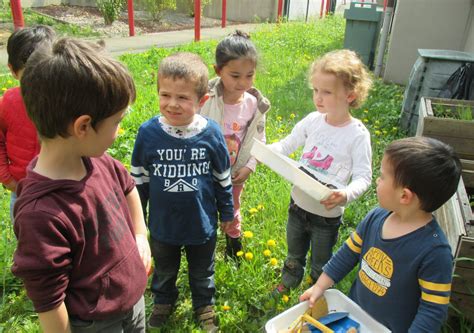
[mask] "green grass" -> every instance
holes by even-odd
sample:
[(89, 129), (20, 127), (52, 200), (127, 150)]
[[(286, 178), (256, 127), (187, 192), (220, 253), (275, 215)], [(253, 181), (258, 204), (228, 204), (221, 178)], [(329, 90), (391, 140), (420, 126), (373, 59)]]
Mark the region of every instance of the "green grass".
[[(223, 260), (225, 242), (223, 237), (219, 236), (216, 265), (217, 307), (222, 332), (260, 332), (268, 319), (297, 303), (304, 286), (294, 290), (288, 295), (288, 300), (269, 301), (268, 294), (279, 281), (280, 269), (286, 254), (285, 228), (291, 185), (264, 166), (260, 166), (247, 183), (242, 199), (243, 230), (252, 232), (252, 237), (244, 238), (244, 250), (253, 254), (253, 260), (243, 260), (239, 267), (234, 263)], [(270, 143), (286, 136), (297, 122), (314, 109), (306, 78), (309, 65), (314, 58), (330, 50), (341, 48), (344, 31), (344, 19), (337, 17), (332, 17), (322, 21), (307, 23), (293, 23), (278, 25), (263, 25), (252, 37), (260, 52), (260, 60), (255, 84), (273, 104), (268, 116), (267, 139)], [(131, 113), (122, 123), (123, 132), (110, 149), (111, 154), (129, 167), (135, 136), (141, 123), (158, 113), (156, 86), (156, 73), (160, 59), (176, 51), (188, 51), (198, 53), (208, 63), (212, 74), (213, 55), (217, 41), (196, 42), (171, 49), (153, 49), (145, 53), (121, 56), (121, 60), (128, 66), (136, 82), (138, 97)], [(2, 222), (0, 233), (2, 240), (0, 244), (0, 275), (2, 279), (3, 303), (0, 312), (0, 331), (11, 332), (34, 332), (38, 330), (37, 319), (17, 280), (10, 274), (11, 256), (15, 245), (8, 214), (8, 194), (0, 189), (0, 218)], [(403, 88), (376, 80), (366, 104), (353, 112), (354, 116), (362, 120), (370, 131), (372, 140), (374, 180), (377, 176), (383, 150), (388, 143), (401, 136), (398, 130), (398, 117), (402, 101)], [(190, 332), (198, 328), (193, 320), (189, 286), (185, 272), (186, 264), (183, 260), (181, 273), (177, 281), (180, 292), (177, 309), (170, 322), (163, 331), (170, 332)], [(364, 196), (348, 206), (344, 216), (345, 225), (340, 230), (339, 246), (366, 214), (377, 203), (373, 185)], [(352, 274), (336, 286), (346, 293), (351, 283)], [(0, 88), (15, 85), (8, 77), (0, 77)], [(151, 295), (148, 289), (146, 294), (148, 314), (152, 305)], [(270, 257), (263, 256), (263, 250), (271, 250)], [(268, 245), (268, 240), (273, 240), (276, 246)]]

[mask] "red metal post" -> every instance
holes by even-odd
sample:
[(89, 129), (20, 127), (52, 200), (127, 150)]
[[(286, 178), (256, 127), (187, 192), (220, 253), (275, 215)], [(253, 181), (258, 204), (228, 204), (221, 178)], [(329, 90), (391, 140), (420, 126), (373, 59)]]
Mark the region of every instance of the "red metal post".
[(279, 23), (282, 19), (283, 0), (278, 0), (278, 7), (277, 16), (277, 20)]
[(135, 36), (134, 16), (133, 1), (134, 0), (128, 0), (128, 16), (129, 32), (129, 36)]
[(10, 0), (10, 2), (12, 13), (14, 28), (16, 30), (25, 26), (22, 11), (21, 4), (21, 0)]
[(321, 19), (323, 16), (324, 6), (325, 0), (321, 0), (320, 16)]
[(221, 27), (224, 28), (226, 27), (226, 0), (222, 0), (222, 16), (221, 21), (222, 19)]
[(383, 7), (383, 12), (387, 11), (386, 10), (387, 5), (388, 1), (389, 0), (384, 0)]
[(201, 5), (201, 1), (199, 0), (194, 0), (194, 11), (195, 25), (194, 29), (195, 35), (195, 41), (199, 41), (200, 39), (200, 25)]

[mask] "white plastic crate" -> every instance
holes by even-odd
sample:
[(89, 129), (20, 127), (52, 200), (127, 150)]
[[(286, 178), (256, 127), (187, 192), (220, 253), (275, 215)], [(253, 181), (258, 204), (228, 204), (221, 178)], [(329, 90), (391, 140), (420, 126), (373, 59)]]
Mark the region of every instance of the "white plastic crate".
[[(337, 311), (338, 312), (348, 312), (350, 318), (358, 322), (360, 324), (359, 333), (387, 333), (392, 332), (374, 319), (359, 306), (348, 297), (338, 290), (334, 289), (327, 289), (324, 294), (328, 305), (329, 313)], [(305, 301), (294, 306), (282, 313), (269, 320), (265, 326), (266, 333), (277, 333), (281, 330), (287, 329), (299, 316), (305, 313), (309, 306), (309, 302)]]

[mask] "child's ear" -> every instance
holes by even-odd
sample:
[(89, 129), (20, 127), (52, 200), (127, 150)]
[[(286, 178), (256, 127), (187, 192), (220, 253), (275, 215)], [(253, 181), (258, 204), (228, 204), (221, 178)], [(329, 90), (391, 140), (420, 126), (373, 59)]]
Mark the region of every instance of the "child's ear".
[(209, 98), (209, 94), (205, 94), (199, 101), (199, 107), (202, 107)]
[(356, 101), (357, 95), (354, 91), (350, 91), (347, 97), (347, 101), (350, 105), (355, 99)]
[(82, 115), (79, 117), (73, 122), (71, 130), (72, 132), (71, 134), (76, 137), (81, 138), (85, 137), (89, 131), (92, 127), (92, 118), (88, 115)]
[(408, 205), (416, 198), (416, 194), (409, 189), (407, 188), (403, 188), (402, 191), (402, 193), (400, 197), (400, 203), (404, 205)]
[(9, 63), (8, 62), (8, 67), (13, 77), (18, 80), (20, 79), (18, 73), (14, 71), (14, 70), (11, 64)]

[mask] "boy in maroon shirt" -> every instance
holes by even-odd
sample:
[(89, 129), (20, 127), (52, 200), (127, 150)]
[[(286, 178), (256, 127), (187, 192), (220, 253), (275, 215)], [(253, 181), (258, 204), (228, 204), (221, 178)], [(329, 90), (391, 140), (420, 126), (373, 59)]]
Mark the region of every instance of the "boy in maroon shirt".
[(21, 89), (28, 114), (37, 128), (42, 144), (38, 157), (33, 160), (27, 170), (27, 175), (18, 186), (19, 197), (14, 209), (16, 235), (18, 239), (18, 246), (14, 256), (13, 273), (23, 280), (29, 297), (38, 313), (41, 326), (45, 332), (145, 332), (145, 314), (143, 295), (147, 281), (146, 271), (150, 266), (150, 252), (139, 197), (133, 181), (124, 167), (104, 152), (114, 141), (128, 106), (135, 98), (135, 87), (131, 77), (123, 65), (102, 53), (98, 45), (66, 38), (58, 41), (50, 48), (40, 48), (32, 54), (21, 79)]

